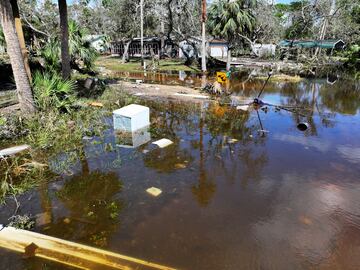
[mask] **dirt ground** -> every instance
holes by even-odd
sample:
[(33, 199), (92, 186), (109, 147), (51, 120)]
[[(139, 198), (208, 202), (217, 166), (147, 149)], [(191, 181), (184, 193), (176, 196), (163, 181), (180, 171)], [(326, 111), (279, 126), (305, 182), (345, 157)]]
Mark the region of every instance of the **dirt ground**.
[(193, 102), (197, 103), (206, 102), (210, 101), (211, 97), (203, 93), (198, 89), (181, 86), (162, 85), (156, 84), (133, 83), (131, 82), (119, 82), (121, 83), (111, 85), (112, 88), (121, 87), (121, 89), (128, 93), (142, 98), (159, 99), (163, 98), (168, 99), (179, 100)]

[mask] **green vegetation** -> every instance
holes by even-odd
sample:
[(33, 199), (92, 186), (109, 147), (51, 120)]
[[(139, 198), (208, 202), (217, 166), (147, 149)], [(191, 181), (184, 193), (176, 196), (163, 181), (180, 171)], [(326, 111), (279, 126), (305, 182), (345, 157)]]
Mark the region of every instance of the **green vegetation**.
[[(110, 127), (105, 123), (104, 118), (110, 116), (112, 110), (116, 107), (135, 102), (135, 98), (126, 94), (120, 89), (111, 89), (107, 88), (103, 93), (96, 101), (104, 105), (104, 108), (98, 108), (87, 105), (95, 99), (78, 99), (75, 105), (69, 107), (68, 113), (62, 113), (62, 107), (57, 108), (54, 104), (51, 110), (50, 104), (55, 97), (46, 95), (43, 102), (44, 106), (38, 106), (43, 110), (29, 118), (24, 118), (19, 115), (5, 116), (0, 117), (1, 124), (0, 135), (0, 139), (6, 146), (6, 142), (10, 142), (13, 144), (27, 144), (31, 146), (31, 150), (27, 152), (10, 158), (0, 159), (0, 202), (3, 202), (7, 196), (16, 196), (53, 178), (54, 174), (50, 169), (48, 164), (52, 157), (62, 154), (67, 154), (74, 158), (64, 163), (56, 164), (56, 171), (62, 172), (67, 171), (71, 162), (78, 158), (84, 158), (82, 149), (83, 137), (88, 136), (96, 137), (102, 140), (104, 130)], [(51, 84), (56, 86), (53, 86), (52, 90), (57, 89), (56, 84)], [(44, 79), (45, 85), (48, 85), (48, 80)]]
[[(98, 66), (102, 66), (114, 72), (141, 72), (144, 70), (141, 66), (141, 59), (132, 59), (127, 63), (123, 64), (120, 57), (99, 57), (95, 64)], [(185, 65), (185, 61), (178, 59), (165, 59), (160, 61), (158, 66), (157, 64), (155, 71), (161, 72), (168, 71), (185, 71), (200, 72), (199, 66), (189, 66)], [(151, 65), (151, 60), (148, 60), (147, 63)], [(148, 70), (151, 71), (153, 70)]]
[(56, 110), (70, 112), (70, 107), (73, 103), (75, 99), (74, 95), (75, 83), (70, 80), (64, 80), (57, 74), (35, 72), (33, 80), (33, 91), (35, 103), (39, 111), (48, 111), (56, 109)]

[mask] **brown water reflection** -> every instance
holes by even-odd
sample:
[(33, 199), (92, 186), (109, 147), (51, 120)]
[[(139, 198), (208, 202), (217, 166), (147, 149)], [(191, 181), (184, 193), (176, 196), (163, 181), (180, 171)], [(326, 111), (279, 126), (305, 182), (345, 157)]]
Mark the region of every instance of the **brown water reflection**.
[[(342, 81), (332, 86), (321, 80), (310, 80), (299, 83), (272, 83), (267, 86), (263, 100), (278, 104), (300, 104), (309, 109), (300, 112), (306, 116), (271, 109), (266, 113), (260, 110), (259, 114), (267, 134), (262, 136), (256, 112), (243, 112), (217, 105), (196, 106), (174, 103), (167, 104), (147, 103), (151, 108), (151, 141), (165, 137), (174, 141), (173, 145), (163, 149), (154, 149), (150, 142), (136, 149), (120, 148), (116, 146), (116, 138), (110, 126), (103, 137), (84, 142), (83, 151), (85, 158), (72, 164), (70, 176), (64, 174), (56, 181), (47, 185), (44, 192), (33, 191), (31, 202), (21, 210), (35, 214), (48, 213), (52, 222), (37, 228), (40, 232), (80, 242), (103, 247), (110, 250), (184, 269), (360, 269), (360, 211), (360, 124), (360, 87), (358, 83)], [(262, 82), (249, 80), (244, 87), (236, 86), (237, 95), (254, 96)], [(152, 186), (162, 189), (163, 193), (157, 199), (150, 196), (144, 191)], [(298, 121), (307, 121), (311, 127), (304, 133), (295, 128)], [(18, 258), (11, 257), (0, 269), (7, 269), (12, 262), (19, 264)], [(19, 263), (32, 270), (32, 261)], [(4, 217), (7, 209), (1, 208)]]

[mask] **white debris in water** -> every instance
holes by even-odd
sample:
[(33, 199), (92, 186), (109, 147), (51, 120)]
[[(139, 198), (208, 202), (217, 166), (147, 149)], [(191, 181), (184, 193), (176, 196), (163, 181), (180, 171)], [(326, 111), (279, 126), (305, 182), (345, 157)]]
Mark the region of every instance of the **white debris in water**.
[(143, 93), (136, 93), (133, 95), (138, 96), (143, 96), (145, 94)]
[(155, 197), (159, 196), (162, 192), (163, 191), (159, 189), (154, 187), (150, 187), (152, 188), (148, 188), (146, 191), (147, 193)]
[(173, 95), (180, 96), (189, 97), (203, 99), (208, 99), (208, 96), (203, 95), (189, 94), (180, 93), (176, 93)]
[(238, 140), (233, 138), (228, 141), (231, 145), (232, 144), (238, 142)]
[(30, 146), (28, 145), (19, 145), (21, 146), (17, 146), (8, 148), (1, 150), (0, 151), (0, 157), (9, 156), (14, 155), (20, 152), (30, 149)]
[(136, 80), (136, 84), (140, 84), (143, 83), (143, 80)]
[(154, 144), (161, 148), (164, 148), (174, 143), (171, 140), (164, 138), (162, 139), (161, 139), (152, 143), (153, 144)]
[(248, 111), (249, 107), (249, 105), (240, 105), (242, 106), (237, 106), (236, 108), (237, 110)]

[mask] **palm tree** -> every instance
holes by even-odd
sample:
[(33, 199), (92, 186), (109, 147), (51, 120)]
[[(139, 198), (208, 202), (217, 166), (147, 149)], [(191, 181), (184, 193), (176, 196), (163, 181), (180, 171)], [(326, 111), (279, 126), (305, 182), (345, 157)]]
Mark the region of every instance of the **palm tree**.
[(24, 61), (25, 67), (30, 83), (32, 79), (31, 72), (29, 64), (29, 59), (24, 36), (20, 14), (18, 5), (17, 0), (10, 0), (11, 5), (12, 7), (15, 24), (16, 31), (18, 36), (20, 46)]
[(231, 51), (239, 37), (238, 34), (246, 34), (252, 30), (255, 20), (255, 19), (251, 12), (250, 8), (254, 5), (256, 1), (250, 0), (217, 0), (212, 3), (209, 9), (208, 19), (208, 23), (209, 31), (214, 37), (226, 39), (228, 42), (229, 46), (227, 58), (227, 70), (230, 70)]
[(68, 22), (67, 9), (67, 5), (66, 0), (58, 0), (59, 11), (60, 17), (61, 39), (61, 57), (62, 71), (62, 75), (64, 79), (68, 79), (70, 76), (71, 71), (70, 64), (70, 59), (71, 61), (69, 50), (69, 39)]
[(35, 111), (34, 101), (29, 80), (26, 71), (24, 61), (15, 27), (13, 12), (11, 4), (9, 0), (2, 0), (0, 3), (0, 18), (7, 47), (7, 52), (9, 56), (14, 76), (15, 82), (17, 88), (18, 98), (21, 108), (22, 112), (27, 113), (31, 113)]

